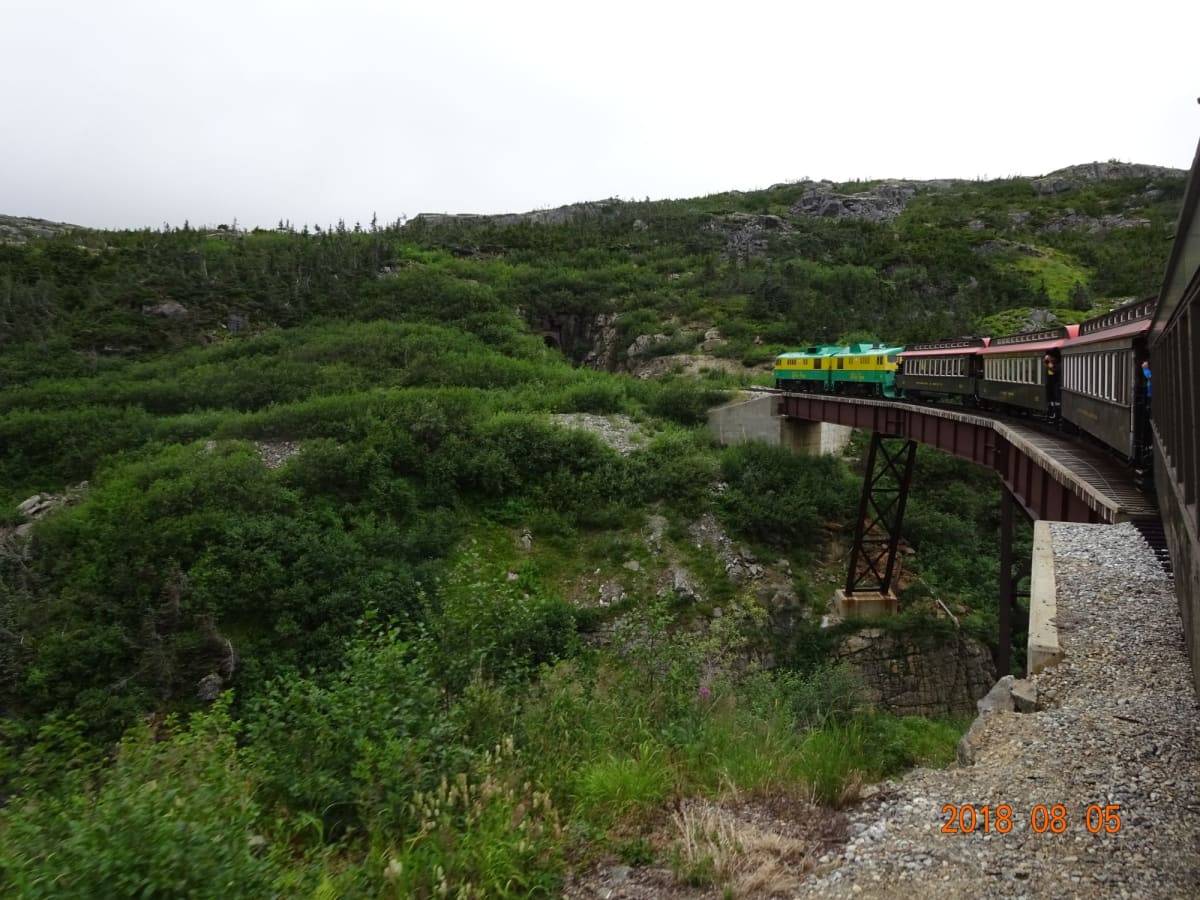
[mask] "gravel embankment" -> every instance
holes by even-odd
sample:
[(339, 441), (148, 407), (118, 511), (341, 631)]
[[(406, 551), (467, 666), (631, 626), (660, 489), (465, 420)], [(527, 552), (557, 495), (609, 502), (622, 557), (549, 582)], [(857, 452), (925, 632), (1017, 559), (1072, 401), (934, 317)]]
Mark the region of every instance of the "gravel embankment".
[[(986, 739), (973, 766), (912, 772), (851, 814), (848, 844), (823, 858), (799, 896), (844, 897), (1200, 897), (1200, 719), (1171, 582), (1132, 525), (1095, 526), (1052, 525), (1057, 586), (1057, 618), (1065, 660), (1036, 678), (1039, 711), (1028, 714), (997, 712), (985, 717)], [(947, 804), (975, 806), (979, 822), (973, 833), (942, 833)], [(1063, 833), (1036, 832), (1030, 822), (1040, 805), (1050, 814), (1059, 803), (1065, 810)], [(1011, 831), (999, 834), (995, 815), (1001, 804), (1011, 808)], [(990, 806), (988, 833), (984, 833), (981, 807)], [(1115, 834), (1103, 829), (1105, 808), (1111, 808), (1109, 823)]]

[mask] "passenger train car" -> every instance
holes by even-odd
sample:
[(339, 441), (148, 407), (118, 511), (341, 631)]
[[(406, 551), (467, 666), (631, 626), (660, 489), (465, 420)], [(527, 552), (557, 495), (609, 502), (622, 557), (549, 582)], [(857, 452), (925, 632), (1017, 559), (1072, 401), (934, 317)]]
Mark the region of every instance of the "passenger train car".
[(1068, 325), (1035, 333), (994, 338), (981, 353), (983, 360), (983, 374), (978, 384), (977, 395), (980, 405), (986, 408), (1014, 407), (1041, 413), (1052, 418), (1057, 417), (1060, 391), (1060, 358), (1062, 345), (1078, 333), (1079, 325)]
[(777, 357), (775, 371), (776, 389), (872, 396), (930, 402), (948, 400), (995, 411), (1029, 415), (1086, 433), (1138, 467), (1148, 467), (1150, 441), (1148, 387), (1140, 366), (1146, 358), (1146, 336), (1155, 306), (1154, 298), (1120, 308), (1082, 323), (1018, 335), (917, 344), (907, 348), (880, 344), (820, 345)]
[(936, 400), (946, 397), (976, 398), (978, 382), (982, 375), (982, 361), (981, 352), (990, 342), (989, 337), (956, 341), (916, 344), (900, 353), (900, 367), (896, 375), (896, 384), (906, 398), (918, 400)]
[(1151, 448), (1148, 401), (1142, 363), (1148, 360), (1147, 337), (1157, 301), (1153, 298), (1115, 310), (1082, 323), (1077, 337), (1062, 347), (1062, 415), (1065, 420), (1140, 465), (1148, 466)]

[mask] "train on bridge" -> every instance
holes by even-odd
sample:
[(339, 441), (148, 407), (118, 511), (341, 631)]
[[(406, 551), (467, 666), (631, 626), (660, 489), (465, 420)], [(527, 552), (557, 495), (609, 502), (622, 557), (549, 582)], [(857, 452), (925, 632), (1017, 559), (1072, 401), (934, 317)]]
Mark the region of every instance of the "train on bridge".
[(777, 356), (774, 372), (777, 390), (897, 399), (927, 403), (947, 401), (982, 410), (1031, 416), (1085, 433), (1142, 471), (1150, 467), (1152, 452), (1150, 420), (1151, 384), (1147, 338), (1157, 302), (1152, 298), (1120, 307), (1077, 325), (1067, 325), (1035, 332), (994, 338), (978, 338), (903, 346), (877, 343), (814, 346)]

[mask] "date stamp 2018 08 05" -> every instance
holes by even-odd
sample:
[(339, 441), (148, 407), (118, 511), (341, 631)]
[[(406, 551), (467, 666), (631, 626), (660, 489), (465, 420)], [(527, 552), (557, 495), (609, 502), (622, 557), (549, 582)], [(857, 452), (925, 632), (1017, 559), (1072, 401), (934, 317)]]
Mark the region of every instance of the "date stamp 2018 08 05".
[(946, 804), (942, 807), (942, 814), (946, 819), (941, 828), (941, 832), (950, 834), (995, 833), (1006, 834), (1027, 820), (1030, 831), (1039, 834), (1047, 833), (1062, 834), (1070, 828), (1082, 826), (1092, 834), (1117, 834), (1121, 829), (1120, 804), (1093, 804), (1087, 806), (1078, 821), (1072, 821), (1064, 804), (1037, 804), (1030, 809), (1027, 817), (1015, 812), (1009, 804), (990, 805)]

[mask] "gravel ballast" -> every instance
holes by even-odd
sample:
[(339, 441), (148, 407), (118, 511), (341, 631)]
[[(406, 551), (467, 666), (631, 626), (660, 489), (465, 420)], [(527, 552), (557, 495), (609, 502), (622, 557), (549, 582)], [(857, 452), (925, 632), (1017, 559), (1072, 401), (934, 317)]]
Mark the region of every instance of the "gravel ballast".
[[(851, 813), (847, 845), (823, 857), (799, 896), (864, 897), (924, 896), (1105, 897), (1200, 897), (1200, 716), (1188, 664), (1172, 582), (1132, 524), (1102, 526), (1051, 524), (1057, 591), (1057, 624), (1065, 659), (1034, 678), (1038, 712), (993, 712), (982, 720), (983, 741), (971, 766), (912, 772)], [(978, 820), (972, 833), (943, 833), (952, 813), (945, 806), (973, 806)], [(996, 814), (1002, 804), (1011, 810), (1011, 830), (1000, 834)], [(983, 829), (983, 806), (989, 807), (989, 828)]]

